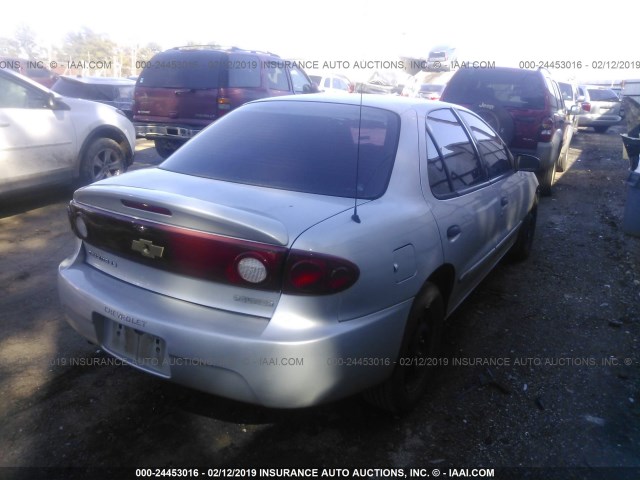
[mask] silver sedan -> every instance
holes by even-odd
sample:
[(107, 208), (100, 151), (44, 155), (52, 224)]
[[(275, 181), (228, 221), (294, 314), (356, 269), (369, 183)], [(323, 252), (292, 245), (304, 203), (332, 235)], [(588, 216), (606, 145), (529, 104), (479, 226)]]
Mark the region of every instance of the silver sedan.
[(79, 240), (75, 254), (61, 263), (59, 270), (59, 294), (69, 322), (76, 331), (112, 355), (148, 373), (217, 395), (270, 407), (293, 408), (310, 406), (364, 391), (369, 401), (398, 412), (413, 407), (427, 387), (433, 369), (429, 360), (437, 356), (443, 322), (506, 253), (524, 259), (531, 249), (537, 209), (536, 157), (513, 157), (498, 136), (482, 119), (461, 106), (400, 97), (311, 95), (303, 97), (278, 97), (250, 103), (222, 117), (157, 167), (113, 177), (76, 191), (69, 208), (71, 226)]

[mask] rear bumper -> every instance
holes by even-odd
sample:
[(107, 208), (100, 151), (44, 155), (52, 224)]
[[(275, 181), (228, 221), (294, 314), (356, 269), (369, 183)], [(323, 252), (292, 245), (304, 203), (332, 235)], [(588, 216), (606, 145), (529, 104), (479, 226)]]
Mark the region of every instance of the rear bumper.
[[(84, 263), (81, 248), (77, 255), (64, 261), (59, 267), (58, 286), (60, 299), (68, 322), (77, 332), (109, 353), (137, 368), (198, 390), (250, 403), (279, 408), (297, 408), (315, 405), (350, 395), (381, 382), (390, 376), (395, 365), (411, 300), (363, 317), (343, 322), (314, 320), (293, 309), (286, 296), (282, 296), (272, 318), (266, 319), (205, 307), (152, 292), (118, 280)], [(164, 342), (162, 368), (149, 368), (114, 352), (110, 345), (109, 332), (121, 325), (137, 333), (160, 338)]]
[(612, 126), (618, 124), (622, 119), (622, 117), (618, 115), (598, 115), (584, 114), (578, 116), (578, 126)]
[(187, 126), (157, 124), (143, 123), (134, 123), (135, 129), (137, 137), (143, 137), (149, 140), (161, 139), (186, 141), (193, 137), (202, 130), (199, 128)]
[(521, 154), (526, 154), (536, 156), (540, 161), (542, 171), (547, 170), (557, 158), (559, 153), (558, 147), (553, 145), (551, 142), (538, 142), (536, 150), (532, 149), (512, 148), (510, 149), (514, 155)]

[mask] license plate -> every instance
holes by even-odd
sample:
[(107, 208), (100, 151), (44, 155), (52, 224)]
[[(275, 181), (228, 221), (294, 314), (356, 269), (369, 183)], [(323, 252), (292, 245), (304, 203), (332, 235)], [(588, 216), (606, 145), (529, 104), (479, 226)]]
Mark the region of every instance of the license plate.
[(166, 377), (170, 377), (170, 370), (165, 340), (159, 337), (110, 320), (105, 318), (105, 340), (103, 346), (105, 350), (117, 357), (137, 368)]

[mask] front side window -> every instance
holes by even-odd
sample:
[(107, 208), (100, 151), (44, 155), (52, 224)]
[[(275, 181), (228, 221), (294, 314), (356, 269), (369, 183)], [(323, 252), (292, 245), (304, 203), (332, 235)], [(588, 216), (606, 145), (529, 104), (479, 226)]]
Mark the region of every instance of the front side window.
[(400, 130), (400, 119), (395, 113), (376, 108), (318, 102), (271, 101), (245, 105), (218, 120), (161, 164), (160, 168), (190, 175), (243, 184), (324, 195), (344, 197), (372, 199), (381, 196), (386, 189), (393, 168)]
[(476, 116), (470, 113), (463, 111), (457, 111), (465, 122), (466, 122), (482, 156), (486, 165), (489, 177), (492, 179), (513, 171), (513, 167), (507, 150), (504, 144), (500, 138), (486, 123)]
[(451, 185), (456, 192), (460, 192), (487, 181), (486, 173), (470, 140), (459, 122), (450, 109), (441, 109), (432, 112), (428, 115), (427, 122), (428, 129), (432, 134), (435, 142), (439, 148), (446, 169), (450, 177)]
[(9, 78), (0, 77), (0, 108), (47, 108), (49, 98), (46, 93), (33, 89), (27, 87), (16, 82)]

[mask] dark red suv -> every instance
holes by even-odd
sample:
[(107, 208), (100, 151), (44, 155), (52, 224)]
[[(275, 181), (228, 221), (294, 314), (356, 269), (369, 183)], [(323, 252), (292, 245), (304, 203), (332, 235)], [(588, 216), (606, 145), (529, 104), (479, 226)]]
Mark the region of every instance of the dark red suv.
[(293, 62), (283, 60), (278, 56), (270, 53), (233, 48), (193, 47), (177, 47), (155, 55), (150, 61), (144, 63), (144, 68), (137, 81), (134, 94), (133, 117), (137, 135), (154, 141), (158, 153), (165, 158), (209, 124), (231, 110), (247, 102), (261, 98), (281, 95), (318, 92), (317, 88), (302, 69)]
[(549, 196), (556, 170), (563, 171), (567, 166), (567, 160), (570, 143), (573, 133), (570, 120), (570, 113), (566, 108), (558, 84), (545, 69), (533, 70), (500, 67), (489, 69), (459, 69), (453, 76), (442, 93), (441, 100), (462, 105), (476, 112), (487, 121), (502, 138), (514, 154), (530, 154), (540, 158), (541, 168), (538, 177), (542, 194)]

